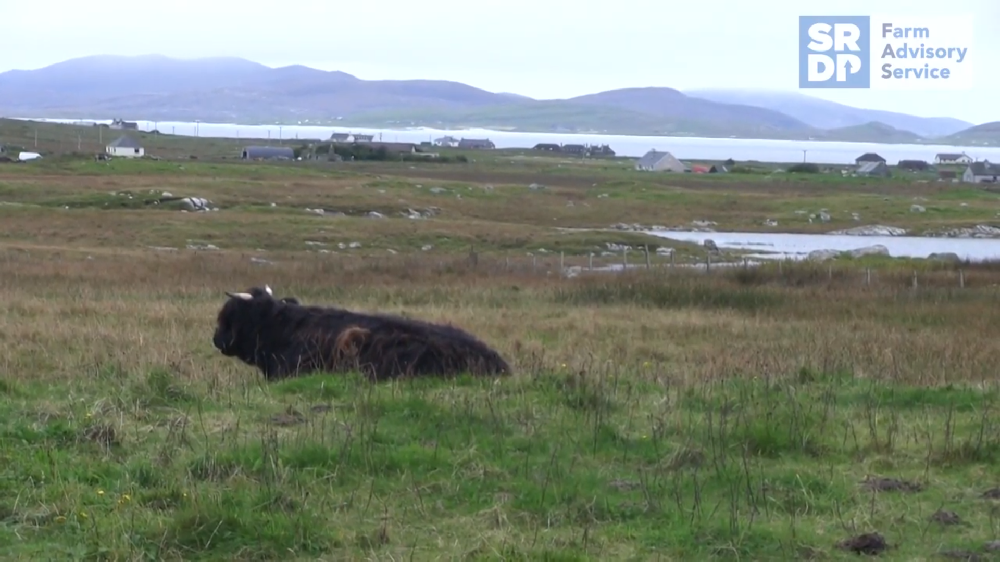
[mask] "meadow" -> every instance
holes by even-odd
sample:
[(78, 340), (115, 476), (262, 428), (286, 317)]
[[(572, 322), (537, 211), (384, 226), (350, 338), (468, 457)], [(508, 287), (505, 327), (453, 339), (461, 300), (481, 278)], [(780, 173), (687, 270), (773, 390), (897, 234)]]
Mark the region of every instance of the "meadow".
[[(630, 175), (625, 163), (535, 159), (517, 155), (479, 156), (466, 164), (360, 163), (261, 164), (231, 162), (206, 154), (198, 158), (100, 162), (68, 155), (0, 167), (0, 551), (2, 559), (197, 560), (851, 560), (864, 550), (888, 560), (988, 560), (1000, 543), (1000, 436), (995, 364), (1000, 265), (841, 260), (828, 264), (790, 263), (696, 271), (670, 265), (658, 246), (673, 247), (677, 264), (705, 259), (705, 249), (633, 232), (561, 230), (626, 222), (674, 225), (713, 219), (721, 230), (774, 217), (814, 228), (793, 211), (868, 204), (866, 215), (928, 228), (986, 221), (1000, 209), (989, 192), (911, 181), (765, 179), (755, 176), (665, 178)], [(210, 337), (226, 292), (263, 284), (302, 301), (454, 322), (494, 345), (518, 371), (510, 378), (400, 381), (373, 385), (350, 375), (316, 375), (274, 383), (214, 350)], [(651, 268), (623, 273), (594, 272), (566, 278), (558, 266), (619, 263), (616, 245), (651, 248)], [(184, 212), (179, 197), (204, 197), (219, 211)], [(922, 197), (928, 213), (908, 214), (912, 198)], [(870, 267), (878, 282), (862, 283), (862, 268)]]

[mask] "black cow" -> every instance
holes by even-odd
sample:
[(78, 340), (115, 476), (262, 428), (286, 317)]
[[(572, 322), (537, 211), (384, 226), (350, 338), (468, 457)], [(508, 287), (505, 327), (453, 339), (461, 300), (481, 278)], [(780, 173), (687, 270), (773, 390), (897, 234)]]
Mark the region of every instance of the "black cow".
[(259, 368), (268, 380), (320, 371), (332, 373), (358, 370), (375, 381), (407, 376), (452, 376), (464, 373), (488, 376), (508, 375), (513, 371), (500, 354), (470, 334), (454, 326), (430, 323), (391, 315), (358, 313), (343, 309), (302, 305), (293, 297), (275, 299), (269, 286), (252, 288), (243, 293), (227, 293), (229, 299), (219, 312), (213, 342), (219, 352)]

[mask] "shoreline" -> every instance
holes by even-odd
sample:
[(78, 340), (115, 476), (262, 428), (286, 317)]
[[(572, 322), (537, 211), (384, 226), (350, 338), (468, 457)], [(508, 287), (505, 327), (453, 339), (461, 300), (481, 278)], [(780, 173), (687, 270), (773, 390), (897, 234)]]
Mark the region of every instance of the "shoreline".
[[(934, 147), (943, 150), (957, 148), (1000, 149), (1000, 140), (995, 144), (962, 143), (956, 144), (941, 144), (935, 139), (922, 139), (918, 141), (903, 143), (880, 140), (836, 140), (809, 138), (781, 137), (764, 138), (729, 135), (708, 136), (698, 135), (629, 134), (623, 133), (566, 131), (560, 132), (511, 128), (500, 129), (481, 127), (455, 127), (439, 128), (423, 126), (400, 126), (322, 123), (287, 123), (283, 122), (267, 123), (255, 123), (135, 119), (134, 123), (143, 123), (148, 128), (139, 130), (146, 133), (159, 130), (158, 134), (189, 137), (240, 138), (234, 137), (179, 133), (168, 133), (161, 131), (157, 124), (181, 124), (196, 127), (201, 126), (235, 128), (241, 127), (296, 128), (330, 129), (334, 132), (378, 132), (446, 134), (454, 133), (507, 134), (582, 137), (596, 136), (613, 138), (700, 141), (727, 141), (799, 143), (841, 145), (860, 145), (868, 145), (929, 148)], [(85, 126), (104, 123), (110, 123), (113, 119), (24, 117), (8, 117), (15, 120)], [(319, 137), (314, 140), (325, 140)]]

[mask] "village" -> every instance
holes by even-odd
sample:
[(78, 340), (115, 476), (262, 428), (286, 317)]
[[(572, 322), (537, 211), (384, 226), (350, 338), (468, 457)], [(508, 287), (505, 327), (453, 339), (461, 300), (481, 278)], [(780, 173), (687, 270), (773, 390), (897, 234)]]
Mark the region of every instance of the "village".
[[(498, 151), (496, 144), (489, 138), (459, 138), (448, 136), (418, 143), (382, 141), (382, 134), (333, 132), (325, 141), (296, 139), (292, 145), (285, 143), (243, 146), (233, 158), (251, 161), (310, 161), (323, 160), (331, 162), (362, 160), (450, 160), (442, 151), (453, 153), (461, 151)], [(772, 167), (771, 172), (839, 174), (846, 177), (887, 178), (918, 174), (925, 180), (930, 173), (940, 182), (987, 184), (1000, 183), (1000, 164), (974, 158), (965, 153), (938, 153), (932, 161), (904, 159), (891, 166), (884, 157), (874, 152), (866, 152), (856, 158), (853, 166), (834, 166), (804, 161), (784, 167)], [(679, 158), (670, 151), (651, 149), (641, 157), (632, 159), (635, 171), (701, 174), (735, 173), (746, 172), (752, 168), (730, 159), (717, 162), (708, 162), (693, 158)], [(129, 132), (139, 132), (136, 122), (115, 119), (109, 124), (91, 124), (102, 129), (122, 131), (120, 135), (106, 144), (103, 151), (94, 155), (95, 160), (107, 160), (113, 158), (159, 158), (147, 153), (141, 142)], [(574, 157), (589, 159), (621, 159), (609, 145), (539, 143), (530, 148), (507, 148), (502, 150), (532, 152), (540, 155)], [(45, 156), (44, 152), (25, 150), (7, 146), (0, 137), (0, 162), (27, 162)], [(460, 162), (468, 161), (464, 153), (453, 157)], [(74, 125), (92, 125), (80, 122)], [(162, 134), (154, 130), (151, 134)]]

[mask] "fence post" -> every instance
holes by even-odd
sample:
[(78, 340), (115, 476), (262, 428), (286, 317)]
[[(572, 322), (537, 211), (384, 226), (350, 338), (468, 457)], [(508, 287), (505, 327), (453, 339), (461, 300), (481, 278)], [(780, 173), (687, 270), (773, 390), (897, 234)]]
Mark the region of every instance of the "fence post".
[(706, 256), (706, 273), (709, 273), (711, 269), (711, 255), (709, 252)]
[(644, 245), (645, 261), (646, 265), (646, 269), (648, 270), (651, 268), (650, 253), (649, 255), (648, 245)]
[(504, 258), (504, 268), (505, 272), (510, 270), (509, 269), (509, 254), (505, 252)]
[(965, 287), (965, 280), (964, 271), (963, 269), (959, 269), (959, 287), (964, 289)]
[(675, 265), (675, 249), (672, 248), (670, 254), (670, 266), (672, 269)]
[(832, 271), (832, 265), (828, 266), (828, 281), (832, 281), (832, 276), (833, 278)]
[(866, 268), (866, 286), (870, 286), (871, 284), (871, 270), (870, 268)]
[(593, 263), (594, 253), (590, 251), (588, 261), (588, 269), (593, 272)]
[(913, 271), (912, 286), (915, 289), (919, 288), (918, 287), (918, 280), (917, 271), (915, 270)]
[(564, 274), (565, 270), (564, 265), (564, 253), (562, 250), (560, 253), (560, 276), (561, 278)]
[(535, 274), (537, 273), (537, 257), (533, 253), (532, 258), (532, 273)]

